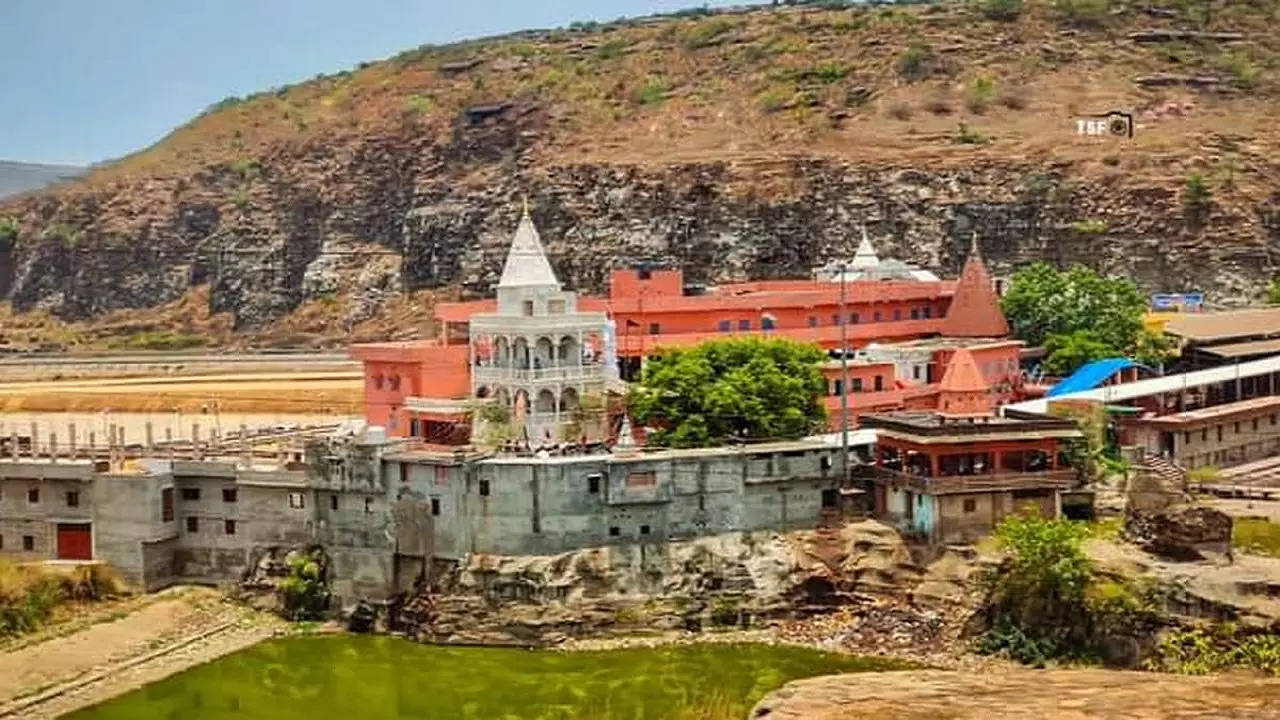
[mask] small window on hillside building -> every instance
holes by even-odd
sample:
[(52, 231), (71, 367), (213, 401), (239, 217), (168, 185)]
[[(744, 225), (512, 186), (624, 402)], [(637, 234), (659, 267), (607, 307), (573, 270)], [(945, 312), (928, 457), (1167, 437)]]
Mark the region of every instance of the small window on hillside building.
[(882, 321), (882, 315), (880, 311), (875, 311), (873, 314), (873, 321), (878, 322)]
[(182, 488), (181, 493), (182, 500), (187, 501), (198, 501), (200, 498), (200, 488)]
[(302, 493), (298, 492), (290, 492), (288, 496), (288, 507), (294, 509), (300, 509), (304, 508), (304, 498)]
[(1217, 441), (1222, 443), (1223, 439), (1223, 426), (1218, 424), (1217, 428)]
[(649, 326), (649, 334), (654, 335), (660, 334), (660, 323), (651, 323)]
[(39, 503), (39, 488), (32, 488), (28, 490), (27, 497), (29, 504), (35, 504)]
[(764, 330), (771, 330), (775, 328), (775, 323), (773, 317), (766, 316), (761, 318), (761, 328)]
[(616, 537), (620, 536), (620, 527), (616, 526), (610, 526), (608, 532), (610, 537)]
[(1256, 432), (1259, 428), (1259, 420), (1255, 418), (1255, 419), (1252, 420), (1252, 430)]
[(748, 319), (744, 319), (738, 321), (738, 329), (741, 331), (749, 331), (751, 328), (751, 321)]
[(809, 327), (818, 327), (818, 318), (814, 315), (810, 315), (808, 318), (808, 323)]
[(440, 499), (436, 497), (432, 497), (430, 500), (431, 513), (434, 517), (440, 515), (441, 508), (440, 503)]
[(236, 521), (232, 519), (224, 520), (224, 533), (227, 535), (236, 535)]
[(222, 488), (222, 499), (224, 503), (233, 503), (237, 502), (237, 488)]
[(721, 320), (718, 325), (719, 332), (729, 332), (732, 326), (730, 321), (726, 320)]
[(486, 479), (480, 479), (478, 485), (479, 496), (489, 496), (491, 491), (490, 481)]
[(856, 393), (862, 391), (862, 378), (853, 378), (851, 384), (851, 392)]
[(656, 473), (651, 470), (646, 472), (632, 472), (628, 474), (626, 482), (628, 488), (647, 488), (656, 486)]
[(965, 499), (963, 502), (963, 511), (966, 513), (972, 513), (976, 511), (976, 499)]
[(30, 535), (24, 535), (22, 542), (23, 546), (23, 550), (29, 552), (35, 550), (34, 536)]
[(1190, 432), (1184, 432), (1184, 440), (1183, 438), (1184, 445), (1189, 445), (1191, 442), (1191, 436)]
[(650, 535), (650, 526), (646, 524), (640, 526), (640, 535)]
[(548, 314), (564, 314), (566, 308), (564, 299), (554, 299), (548, 301)]
[(833, 314), (831, 320), (832, 326), (839, 326), (841, 323), (841, 316), (838, 314)]
[(66, 503), (67, 507), (79, 507), (79, 491), (66, 491)]
[(850, 324), (858, 324), (860, 320), (860, 315), (856, 312), (850, 314), (849, 320)]
[(337, 493), (330, 495), (330, 507), (332, 511), (337, 511), (339, 508), (339, 497)]
[(373, 510), (372, 503), (373, 505), (373, 499), (370, 497), (364, 497), (364, 512), (367, 514), (371, 514)]
[(917, 320), (920, 316), (920, 312), (918, 308), (912, 308), (910, 312), (910, 316), (912, 320)]
[(170, 522), (174, 520), (174, 498), (173, 487), (162, 489), (161, 500), (161, 522)]
[(415, 437), (419, 435), (419, 419), (415, 418), (411, 418), (410, 423), (410, 429), (409, 433), (411, 437)]
[(587, 476), (588, 484), (588, 492), (594, 494), (599, 493), (600, 487), (601, 475), (597, 473), (594, 473)]
[(902, 314), (900, 309), (895, 309), (893, 312), (893, 321), (900, 321), (902, 318)]
[(1201, 438), (1202, 442), (1206, 442), (1208, 439), (1208, 432), (1207, 428), (1203, 429), (1202, 428)]
[(528, 316), (532, 316), (534, 313), (534, 304), (532, 300), (525, 300), (522, 304), (523, 311), (523, 315)]
[(879, 392), (883, 390), (883, 377), (880, 375), (876, 375), (874, 378), (874, 391)]
[(931, 306), (925, 306), (922, 311), (923, 318), (928, 319), (932, 317), (932, 310)]
[(189, 516), (185, 518), (186, 533), (194, 533), (198, 532), (199, 525), (198, 518), (194, 516)]

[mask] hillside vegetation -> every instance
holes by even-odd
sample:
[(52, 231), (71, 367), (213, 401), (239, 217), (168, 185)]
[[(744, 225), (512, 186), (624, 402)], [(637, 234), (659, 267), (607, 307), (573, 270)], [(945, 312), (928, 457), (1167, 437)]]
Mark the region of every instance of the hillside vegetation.
[[(0, 205), (18, 230), (0, 241), (0, 292), (20, 314), (38, 309), (90, 323), (108, 312), (177, 302), (192, 292), (205, 292), (209, 314), (230, 313), (237, 338), (310, 307), (301, 331), (322, 339), (367, 320), (407, 291), (452, 288), (483, 294), (494, 277), (520, 195), (529, 194), (563, 279), (572, 286), (598, 290), (608, 264), (646, 256), (681, 263), (697, 281), (799, 273), (845, 245), (854, 223), (866, 223), (886, 252), (950, 272), (964, 252), (960, 241), (977, 229), (999, 272), (1045, 256), (1132, 275), (1146, 291), (1204, 288), (1222, 305), (1254, 300), (1270, 280), (1280, 246), (1275, 68), (1280, 60), (1280, 1), (979, 0), (910, 6), (765, 8), (591, 24), (407, 51), (389, 59), (244, 98), (226, 98), (155, 145), (55, 190)], [(1135, 114), (1135, 138), (1078, 136), (1077, 119), (1116, 109)], [(105, 277), (130, 267), (141, 274), (112, 285)], [(595, 239), (599, 254), (578, 254), (572, 249)]]

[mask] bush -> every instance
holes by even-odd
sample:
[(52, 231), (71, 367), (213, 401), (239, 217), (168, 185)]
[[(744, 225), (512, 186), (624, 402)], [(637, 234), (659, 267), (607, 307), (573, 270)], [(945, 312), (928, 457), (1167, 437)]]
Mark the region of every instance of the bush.
[(913, 110), (910, 104), (902, 101), (891, 103), (887, 109), (887, 114), (892, 117), (898, 120), (908, 120), (912, 116)]
[(1260, 75), (1260, 70), (1250, 59), (1247, 55), (1240, 53), (1233, 53), (1224, 57), (1219, 63), (1220, 67), (1231, 75), (1236, 86), (1243, 89), (1253, 89), (1257, 86)]
[(18, 236), (20, 228), (19, 224), (16, 218), (4, 216), (0, 216), (0, 249), (7, 249), (12, 247)]
[(403, 111), (406, 116), (415, 116), (423, 114), (430, 110), (434, 103), (433, 96), (427, 95), (415, 94), (409, 96), (405, 101)]
[(991, 100), (995, 97), (997, 88), (995, 80), (987, 76), (980, 76), (971, 83), (966, 96), (966, 107), (975, 114), (984, 113)]
[(1266, 291), (1268, 304), (1273, 305), (1280, 305), (1280, 278), (1274, 278), (1269, 284)]
[(982, 15), (988, 19), (1006, 22), (1016, 20), (1023, 11), (1023, 0), (980, 0), (977, 4)]
[(645, 84), (636, 90), (633, 97), (635, 104), (643, 106), (662, 103), (666, 98), (669, 88), (669, 84), (664, 78), (652, 77), (645, 82)]
[(1211, 630), (1197, 629), (1172, 632), (1165, 635), (1157, 646), (1155, 655), (1146, 662), (1147, 669), (1195, 675), (1211, 674), (1234, 668), (1244, 668), (1258, 670), (1271, 675), (1280, 676), (1280, 636), (1272, 633), (1256, 634), (1244, 634), (1233, 624), (1225, 624)]
[(1073, 232), (1083, 235), (1098, 235), (1105, 234), (1108, 229), (1108, 224), (1105, 220), (1097, 219), (1088, 219), (1072, 222), (1069, 226)]
[(204, 346), (207, 342), (207, 338), (192, 334), (164, 331), (143, 331), (127, 337), (124, 341), (111, 343), (112, 347), (118, 349), (153, 350), (175, 350), (186, 349)]
[(1212, 194), (1203, 175), (1198, 172), (1191, 172), (1187, 177), (1184, 186), (1182, 197), (1184, 208), (1188, 215), (1199, 216), (1207, 210), (1212, 199)]
[(1273, 523), (1263, 518), (1235, 518), (1233, 525), (1233, 535), (1232, 542), (1234, 547), (1244, 552), (1280, 558), (1280, 523)]
[(958, 125), (956, 133), (953, 139), (955, 143), (959, 144), (982, 145), (989, 143), (990, 139), (977, 130), (972, 128), (962, 121)]
[(58, 605), (68, 601), (98, 601), (124, 592), (124, 586), (112, 568), (101, 565), (87, 565), (74, 568), (68, 574), (37, 567), (16, 566), (0, 560), (0, 636), (7, 637), (33, 631), (40, 628), (51, 616)]
[(685, 49), (694, 50), (721, 44), (726, 39), (726, 35), (734, 29), (735, 25), (727, 19), (721, 18), (714, 18), (697, 22), (678, 34), (680, 43)]
[(288, 574), (280, 583), (277, 590), (281, 600), (282, 610), (285, 617), (295, 621), (320, 619), (328, 608), (329, 596), (327, 585), (327, 563), (323, 550), (315, 549), (305, 553), (291, 553), (287, 560)]
[(784, 86), (777, 86), (762, 92), (756, 98), (757, 102), (765, 112), (775, 112), (784, 109), (790, 105), (795, 96), (795, 92), (792, 88)]
[(896, 64), (898, 75), (908, 82), (917, 82), (929, 76), (934, 71), (936, 64), (936, 58), (931, 48), (923, 42), (917, 40), (912, 42), (899, 58)]
[(628, 44), (623, 39), (613, 39), (599, 46), (595, 51), (595, 55), (598, 59), (605, 60), (615, 59), (624, 55)]
[(1096, 26), (1102, 24), (1112, 7), (1112, 0), (1054, 0), (1054, 7), (1062, 16), (1065, 21), (1078, 26)]

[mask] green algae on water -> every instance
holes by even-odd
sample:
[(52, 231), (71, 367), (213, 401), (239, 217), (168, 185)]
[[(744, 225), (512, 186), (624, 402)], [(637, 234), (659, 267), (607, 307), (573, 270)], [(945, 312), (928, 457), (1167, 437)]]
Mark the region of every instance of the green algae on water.
[(435, 720), (740, 720), (762, 696), (791, 680), (823, 674), (905, 669), (911, 664), (889, 659), (846, 656), (797, 647), (716, 643), (580, 652), (429, 646), (385, 636), (322, 636), (276, 639), (179, 674), (110, 701), (66, 716), (66, 720), (289, 720), (413, 718)]

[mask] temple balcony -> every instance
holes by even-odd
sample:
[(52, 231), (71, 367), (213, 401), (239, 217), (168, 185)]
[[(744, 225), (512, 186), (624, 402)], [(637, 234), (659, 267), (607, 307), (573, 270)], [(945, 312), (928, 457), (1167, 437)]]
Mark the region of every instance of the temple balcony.
[(859, 469), (859, 474), (881, 484), (892, 484), (918, 494), (942, 495), (966, 493), (1039, 489), (1054, 489), (1065, 490), (1070, 488), (1076, 476), (1074, 469), (998, 473), (994, 474), (924, 476), (876, 466), (865, 466)]
[(583, 382), (603, 380), (604, 365), (600, 363), (557, 366), (528, 369), (490, 365), (478, 365), (471, 368), (475, 384), (548, 381)]

